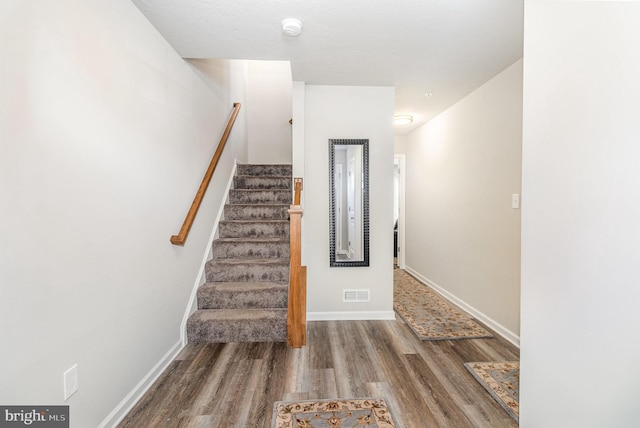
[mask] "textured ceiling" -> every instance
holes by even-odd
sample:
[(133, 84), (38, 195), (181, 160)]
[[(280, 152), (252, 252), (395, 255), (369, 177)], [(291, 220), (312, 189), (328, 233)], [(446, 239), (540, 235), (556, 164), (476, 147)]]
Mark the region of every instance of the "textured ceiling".
[[(396, 113), (414, 114), (415, 124), (405, 127), (396, 127), (396, 135), (406, 134), (456, 102), (523, 56), (523, 0), (404, 0), (385, 1), (359, 0), (132, 0), (135, 4), (183, 58), (286, 60), (291, 62), (293, 79), (311, 84), (373, 86), (394, 86), (396, 90)], [(281, 30), (281, 20), (291, 17), (300, 19), (303, 24), (302, 34), (296, 38), (285, 36)]]

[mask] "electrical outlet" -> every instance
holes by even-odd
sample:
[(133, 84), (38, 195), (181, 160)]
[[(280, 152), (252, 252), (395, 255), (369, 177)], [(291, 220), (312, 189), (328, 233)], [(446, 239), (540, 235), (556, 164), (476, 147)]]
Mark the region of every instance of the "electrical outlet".
[(512, 208), (515, 209), (519, 209), (520, 207), (520, 194), (512, 194)]
[(78, 391), (79, 387), (78, 376), (78, 365), (76, 364), (64, 372), (63, 377), (64, 397), (64, 401), (67, 401), (74, 393)]

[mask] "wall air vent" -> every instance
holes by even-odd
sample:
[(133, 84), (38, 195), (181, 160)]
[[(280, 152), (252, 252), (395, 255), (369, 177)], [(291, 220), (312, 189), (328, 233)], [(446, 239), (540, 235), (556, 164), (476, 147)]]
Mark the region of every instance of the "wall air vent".
[(370, 302), (370, 289), (343, 289), (343, 302)]

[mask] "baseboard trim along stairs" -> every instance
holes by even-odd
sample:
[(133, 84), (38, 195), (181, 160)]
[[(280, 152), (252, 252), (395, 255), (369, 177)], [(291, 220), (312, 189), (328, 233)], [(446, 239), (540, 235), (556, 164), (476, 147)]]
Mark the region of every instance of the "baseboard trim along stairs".
[(212, 259), (205, 264), (206, 282), (197, 289), (197, 310), (187, 319), (187, 337), (189, 343), (216, 342), (286, 342), (286, 330), (289, 278), (289, 217), (288, 210), (292, 201), (292, 165), (253, 165), (243, 164), (237, 166), (233, 188), (229, 190), (228, 201), (224, 208), (224, 219), (219, 222), (217, 236), (212, 245)]

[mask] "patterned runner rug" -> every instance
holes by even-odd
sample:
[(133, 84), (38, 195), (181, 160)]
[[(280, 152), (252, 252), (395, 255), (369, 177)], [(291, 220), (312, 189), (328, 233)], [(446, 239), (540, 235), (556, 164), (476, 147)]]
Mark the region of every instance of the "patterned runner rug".
[(473, 338), (482, 338), (493, 337), (489, 332), (480, 326), (462, 311), (456, 308), (429, 288), (401, 269), (394, 269), (394, 309), (402, 317), (421, 340), (443, 340)]
[(511, 361), (509, 362), (473, 362), (465, 363), (465, 366), (478, 381), (502, 406), (516, 421), (519, 421), (519, 361)]
[(351, 428), (372, 428), (376, 427), (383, 428), (396, 428), (385, 402), (382, 398), (363, 398), (361, 399), (337, 399), (293, 402), (275, 402), (272, 420), (272, 428), (326, 428), (330, 427)]

